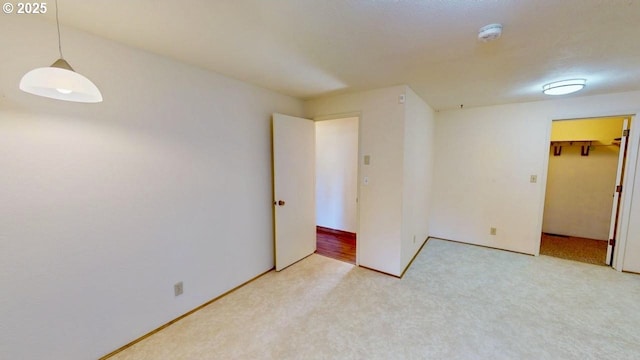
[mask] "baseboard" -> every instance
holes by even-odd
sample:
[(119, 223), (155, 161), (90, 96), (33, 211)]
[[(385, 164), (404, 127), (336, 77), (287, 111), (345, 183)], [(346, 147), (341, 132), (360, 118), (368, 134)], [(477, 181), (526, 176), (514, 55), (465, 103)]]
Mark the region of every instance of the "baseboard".
[(389, 276), (400, 279), (402, 277), (400, 276), (386, 272), (372, 268), (366, 266), (360, 265), (358, 265), (358, 267), (371, 271), (379, 273), (384, 275)]
[(424, 241), (420, 247), (416, 252), (410, 261), (401, 273), (400, 278), (404, 277), (405, 274), (416, 258), (422, 250), (430, 238), (431, 237), (427, 237)]
[(468, 245), (485, 248), (490, 249), (498, 250), (512, 253), (531, 256), (537, 256), (534, 254), (528, 253), (512, 250), (484, 245), (471, 243), (462, 241), (454, 240), (438, 237), (428, 237), (431, 238), (446, 241), (456, 243)]
[(196, 312), (218, 300), (230, 294), (240, 288), (254, 281), (275, 269), (272, 268), (245, 282), (222, 294), (193, 309), (182, 315), (166, 323), (144, 335), (111, 352), (104, 356), (99, 358), (99, 360), (106, 360), (119, 353), (153, 335), (157, 333), (184, 318)]
[(331, 234), (346, 236), (352, 237), (356, 237), (356, 233), (341, 230), (324, 227), (320, 226), (316, 226), (316, 230), (320, 232), (323, 232)]
[(397, 275), (389, 273), (375, 269), (367, 267), (368, 266), (358, 265), (358, 266), (368, 270), (374, 271), (382, 274), (394, 277), (400, 279), (402, 279), (405, 274), (416, 258), (422, 250), (430, 238), (431, 237), (427, 237), (424, 241), (420, 247), (416, 252), (410, 261), (404, 269), (400, 275)]

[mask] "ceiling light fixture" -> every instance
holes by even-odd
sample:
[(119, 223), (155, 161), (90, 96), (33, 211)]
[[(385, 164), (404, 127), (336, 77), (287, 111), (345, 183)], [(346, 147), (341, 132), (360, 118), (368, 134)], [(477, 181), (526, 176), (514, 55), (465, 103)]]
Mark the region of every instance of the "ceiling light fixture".
[(550, 83), (543, 86), (543, 93), (547, 95), (564, 95), (576, 92), (582, 90), (586, 85), (586, 79), (572, 79), (570, 80), (566, 80), (555, 82)]
[(20, 82), (19, 88), (23, 91), (36, 95), (55, 99), (74, 102), (93, 103), (102, 102), (103, 98), (98, 88), (89, 79), (75, 71), (64, 58), (62, 52), (60, 34), (60, 28), (58, 16), (58, 4), (55, 0), (56, 12), (56, 20), (58, 36), (58, 45), (60, 58), (48, 67), (37, 68), (30, 71), (23, 76)]
[(483, 27), (479, 29), (478, 34), (478, 38), (480, 41), (487, 42), (495, 40), (501, 36), (503, 27), (500, 23), (493, 23), (495, 24), (490, 24)]

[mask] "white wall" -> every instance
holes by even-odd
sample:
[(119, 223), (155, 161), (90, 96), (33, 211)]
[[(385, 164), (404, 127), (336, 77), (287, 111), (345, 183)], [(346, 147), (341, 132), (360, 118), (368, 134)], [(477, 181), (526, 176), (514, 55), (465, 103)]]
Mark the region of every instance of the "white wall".
[[(65, 56), (75, 69), (89, 77), (101, 88), (105, 101), (100, 104), (72, 104), (37, 97), (18, 91), (19, 78), (30, 69), (51, 64), (56, 57), (55, 26), (29, 17), (4, 16), (0, 25), (0, 169), (0, 260), (0, 288), (0, 354), (6, 359), (95, 359), (273, 267), (270, 116), (273, 111), (302, 116), (302, 103), (294, 99), (63, 27)], [(184, 281), (184, 295), (173, 297), (173, 283)]]
[[(360, 265), (399, 276), (427, 237), (433, 171), (434, 127), (433, 110), (407, 86), (397, 86), (377, 90), (306, 101), (305, 106), (306, 115), (313, 118), (356, 113), (360, 113), (360, 155), (370, 155), (370, 165), (364, 165), (360, 158), (360, 205), (358, 240), (358, 259)], [(399, 95), (405, 95), (405, 103), (399, 103)], [(367, 186), (362, 182), (366, 176), (370, 182)]]
[[(440, 112), (436, 114), (436, 155), (433, 200), (430, 218), (430, 236), (438, 237), (532, 254), (538, 254), (544, 199), (544, 188), (549, 147), (549, 132), (552, 119), (564, 119), (637, 113), (640, 108), (640, 92), (568, 98), (538, 102), (492, 106)], [(490, 227), (497, 227), (497, 236), (488, 235)], [(529, 183), (530, 175), (538, 175), (538, 183)], [(640, 226), (640, 222), (631, 220), (630, 227)]]
[[(627, 171), (635, 173), (635, 179), (633, 184), (627, 182), (624, 186), (623, 192), (632, 191), (632, 199), (629, 210), (630, 218), (626, 244), (624, 244), (625, 255), (622, 270), (631, 272), (640, 273), (640, 157), (637, 157), (635, 163), (629, 162)], [(631, 144), (628, 146), (633, 147), (637, 150), (640, 148), (640, 144)], [(633, 121), (632, 126), (638, 124), (638, 116)], [(633, 127), (631, 131), (638, 131), (637, 127)]]
[(581, 156), (581, 145), (563, 146), (561, 156), (554, 156), (552, 147), (549, 156), (549, 160), (543, 222), (543, 232), (602, 240), (608, 240), (611, 220), (611, 215), (618, 162), (619, 146), (597, 146), (586, 156)]
[(329, 228), (355, 233), (357, 229), (357, 197), (358, 141), (358, 117), (321, 121), (316, 122), (316, 211), (317, 225)]
[[(371, 165), (363, 165), (361, 157), (360, 178), (358, 246), (358, 260), (360, 265), (399, 276), (401, 270), (400, 247), (402, 220), (402, 196), (404, 117), (405, 106), (398, 103), (398, 96), (405, 93), (405, 86), (397, 86), (382, 89), (305, 101), (305, 111), (308, 118), (317, 118), (323, 116), (360, 113), (360, 155), (370, 155)], [(365, 176), (369, 178), (369, 185), (362, 185), (362, 180)]]
[(404, 136), (403, 202), (402, 215), (403, 226), (401, 248), (401, 268), (404, 270), (426, 239), (429, 233), (428, 224), (432, 184), (435, 147), (434, 137), (435, 127), (434, 112), (411, 88), (406, 87), (406, 104)]

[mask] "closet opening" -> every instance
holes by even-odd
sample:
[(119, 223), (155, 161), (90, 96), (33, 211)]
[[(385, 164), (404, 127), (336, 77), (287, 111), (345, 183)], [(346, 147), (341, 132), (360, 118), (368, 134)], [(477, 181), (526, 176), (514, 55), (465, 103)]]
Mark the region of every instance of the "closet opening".
[(552, 126), (541, 241), (540, 254), (604, 266), (612, 265), (612, 261), (620, 215), (620, 195), (624, 185), (622, 183), (626, 167), (628, 131), (631, 121), (631, 116), (613, 116), (597, 118), (562, 120), (553, 120)]

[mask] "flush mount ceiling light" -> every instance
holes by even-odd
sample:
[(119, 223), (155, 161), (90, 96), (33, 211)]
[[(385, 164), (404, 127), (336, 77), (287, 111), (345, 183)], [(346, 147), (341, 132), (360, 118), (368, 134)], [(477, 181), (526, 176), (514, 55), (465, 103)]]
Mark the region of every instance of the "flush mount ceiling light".
[(543, 93), (547, 95), (564, 95), (576, 92), (581, 90), (585, 87), (586, 83), (586, 79), (572, 79), (570, 80), (566, 80), (555, 82), (550, 83), (543, 86)]
[(478, 34), (478, 38), (480, 41), (487, 42), (492, 41), (500, 37), (502, 33), (503, 26), (498, 23), (493, 23), (495, 24), (490, 24), (483, 27), (479, 29)]
[(67, 61), (63, 58), (61, 46), (60, 31), (58, 16), (58, 8), (56, 0), (56, 18), (60, 58), (48, 67), (37, 68), (28, 72), (22, 77), (19, 87), (22, 91), (36, 95), (55, 99), (74, 102), (93, 103), (102, 102), (103, 98), (98, 88), (89, 79), (74, 71)]

